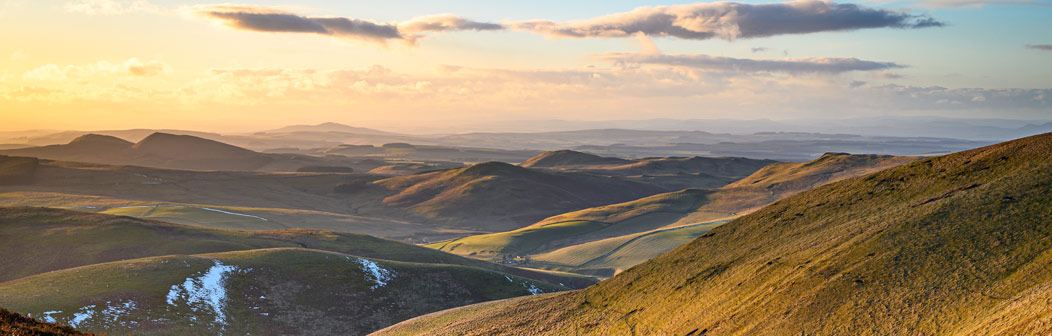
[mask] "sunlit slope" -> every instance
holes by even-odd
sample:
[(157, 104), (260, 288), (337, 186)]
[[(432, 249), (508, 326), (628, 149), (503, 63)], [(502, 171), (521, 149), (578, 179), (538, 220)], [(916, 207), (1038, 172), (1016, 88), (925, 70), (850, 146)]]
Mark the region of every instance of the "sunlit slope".
[(590, 279), (541, 273), (492, 264), (416, 246), (359, 234), (306, 230), (260, 231), (251, 232), (200, 228), (139, 219), (44, 208), (0, 208), (0, 254), (11, 257), (0, 259), (0, 282), (45, 272), (105, 262), (175, 254), (194, 254), (283, 247), (307, 248), (351, 254), (362, 257), (409, 262), (462, 265), (492, 270), (565, 285), (574, 288), (580, 288), (593, 283)]
[[(862, 175), (915, 160), (917, 158), (870, 155), (827, 154), (814, 161), (801, 163), (778, 163), (767, 166), (740, 181), (719, 189), (688, 189), (676, 192), (660, 194), (628, 202), (577, 211), (551, 217), (530, 226), (513, 231), (467, 237), (428, 245), (433, 248), (477, 258), (501, 259), (507, 256), (530, 256), (528, 266), (600, 274), (608, 274), (646, 260), (705, 233), (724, 221), (793, 194), (844, 178)], [(633, 239), (631, 248), (621, 244)], [(617, 258), (611, 258), (609, 254), (622, 254)]]
[(778, 162), (771, 160), (760, 160), (735, 157), (661, 157), (637, 159), (632, 160), (608, 157), (602, 157), (591, 154), (568, 150), (559, 150), (545, 153), (534, 157), (522, 164), (523, 167), (539, 168), (556, 171), (576, 172), (608, 176), (618, 176), (663, 187), (670, 191), (688, 188), (718, 188), (747, 176), (766, 166)]
[(926, 160), (817, 188), (786, 199), (713, 230), (690, 243), (633, 268), (584, 291), (451, 311), (411, 321), (380, 334), (605, 334), (642, 334), (709, 335), (740, 334), (792, 335), (1037, 335), (1052, 332), (1052, 267), (1052, 173), (1052, 133)]
[(165, 256), (100, 264), (42, 274), (0, 284), (0, 304), (12, 310), (74, 326), (79, 329), (98, 333), (147, 335), (264, 334), (302, 335), (361, 335), (411, 317), (443, 309), (485, 301), (562, 290), (559, 286), (472, 267), (398, 262), (366, 259), (351, 255), (307, 249), (264, 249), (189, 256)]
[(39, 321), (5, 309), (0, 308), (0, 334), (7, 335), (42, 335), (55, 336), (78, 335), (86, 335), (68, 326), (54, 324)]

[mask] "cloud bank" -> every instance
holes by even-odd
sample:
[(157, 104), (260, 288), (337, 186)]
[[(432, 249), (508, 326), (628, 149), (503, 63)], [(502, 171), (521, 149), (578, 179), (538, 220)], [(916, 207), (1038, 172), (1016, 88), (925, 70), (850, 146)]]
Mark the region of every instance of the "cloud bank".
[(1043, 44), (1039, 45), (1027, 45), (1026, 47), (1029, 49), (1052, 51), (1052, 44)]
[(205, 5), (190, 8), (191, 13), (197, 16), (217, 20), (231, 28), (248, 31), (274, 33), (302, 33), (381, 42), (392, 40), (398, 40), (413, 44), (426, 32), (437, 32), (471, 30), (500, 30), (504, 27), (498, 24), (474, 21), (448, 14), (436, 15), (415, 18), (402, 23), (380, 23), (362, 19), (339, 17), (314, 17), (304, 16), (273, 7), (242, 5)]
[(242, 30), (275, 33), (303, 33), (375, 41), (400, 40), (413, 43), (427, 32), (516, 30), (540, 34), (553, 38), (618, 38), (636, 35), (673, 37), (694, 40), (719, 39), (730, 40), (765, 37), (790, 34), (802, 34), (875, 28), (914, 28), (937, 27), (945, 24), (929, 16), (901, 11), (866, 7), (854, 4), (839, 4), (824, 0), (798, 0), (778, 3), (758, 4), (722, 2), (638, 8), (628, 12), (613, 14), (581, 21), (557, 22), (546, 20), (514, 21), (495, 23), (475, 21), (449, 14), (418, 17), (404, 22), (381, 23), (358, 18), (305, 16), (275, 7), (248, 5), (203, 5), (190, 7), (189, 11), (197, 16), (217, 20), (229, 27)]
[(675, 66), (709, 70), (747, 72), (774, 72), (795, 74), (818, 73), (835, 74), (852, 71), (878, 71), (901, 68), (905, 66), (889, 62), (878, 62), (862, 60), (855, 58), (796, 58), (772, 60), (745, 59), (704, 55), (655, 55), (611, 53), (600, 55), (601, 59), (621, 64), (642, 64)]
[(543, 20), (506, 23), (509, 28), (541, 34), (555, 38), (602, 38), (625, 37), (639, 32), (650, 36), (667, 36), (685, 39), (702, 40), (716, 38), (728, 40), (765, 37), (788, 34), (801, 34), (836, 31), (846, 31), (871, 28), (914, 28), (937, 27), (945, 24), (927, 15), (916, 15), (901, 11), (865, 7), (853, 4), (837, 4), (829, 1), (802, 0), (779, 3), (753, 4), (722, 2), (638, 8), (629, 12), (614, 14), (582, 21), (562, 23)]

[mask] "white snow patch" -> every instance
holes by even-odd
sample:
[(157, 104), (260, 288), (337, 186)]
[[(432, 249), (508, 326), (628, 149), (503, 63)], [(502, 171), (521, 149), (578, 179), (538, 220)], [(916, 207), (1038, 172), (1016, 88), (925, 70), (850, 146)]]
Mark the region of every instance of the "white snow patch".
[(111, 302), (107, 301), (107, 305), (105, 309), (103, 309), (101, 313), (101, 317), (105, 320), (109, 320), (112, 322), (116, 322), (122, 317), (134, 311), (137, 307), (135, 301), (128, 301), (123, 303), (111, 304)]
[(532, 283), (528, 283), (524, 281), (522, 284), (527, 290), (531, 295), (536, 295), (544, 293), (544, 291), (536, 286), (536, 285)]
[(167, 303), (174, 306), (178, 300), (184, 300), (193, 312), (197, 312), (199, 307), (203, 305), (215, 314), (215, 323), (226, 324), (226, 317), (224, 311), (226, 307), (227, 295), (225, 287), (226, 275), (239, 270), (234, 266), (226, 266), (216, 259), (215, 264), (204, 274), (198, 277), (187, 278), (181, 285), (173, 285), (167, 296)]
[(48, 311), (42, 313), (43, 317), (41, 317), (41, 320), (50, 323), (55, 323), (57, 322), (55, 318), (52, 315), (61, 313), (61, 311)]
[(95, 305), (90, 305), (80, 309), (78, 312), (74, 313), (73, 318), (68, 324), (72, 327), (76, 328), (82, 323), (92, 318), (94, 314)]
[(362, 266), (362, 270), (367, 274), (367, 279), (371, 279), (375, 284), (369, 288), (373, 290), (386, 285), (396, 274), (392, 271), (384, 268), (375, 262), (370, 260), (358, 258), (357, 262)]

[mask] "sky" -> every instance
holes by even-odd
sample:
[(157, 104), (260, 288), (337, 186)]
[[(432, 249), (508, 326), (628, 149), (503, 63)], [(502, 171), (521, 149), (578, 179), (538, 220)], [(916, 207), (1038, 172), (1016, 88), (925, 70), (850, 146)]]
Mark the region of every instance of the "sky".
[(395, 130), (417, 127), (525, 120), (748, 119), (851, 118), (890, 116), (936, 116), (974, 118), (1052, 119), (1052, 0), (980, 0), (725, 2), (443, 0), (385, 1), (240, 1), (94, 0), (0, 0), (0, 130), (170, 128), (228, 132), (252, 131), (288, 125), (333, 122)]

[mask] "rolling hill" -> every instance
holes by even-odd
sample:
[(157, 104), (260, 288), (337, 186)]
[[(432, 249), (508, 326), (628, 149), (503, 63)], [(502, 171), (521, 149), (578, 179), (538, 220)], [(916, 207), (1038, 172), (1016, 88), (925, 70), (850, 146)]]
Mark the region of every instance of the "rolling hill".
[(414, 316), (443, 309), (490, 300), (562, 290), (562, 287), (481, 269), (454, 265), (421, 264), (368, 259), (345, 254), (297, 248), (281, 248), (194, 255), (165, 256), (113, 262), (51, 272), (0, 284), (0, 303), (13, 310), (96, 333), (149, 335), (236, 334), (332, 335), (364, 334)]
[(542, 154), (523, 162), (522, 167), (538, 168), (564, 172), (574, 172), (605, 176), (612, 176), (626, 178), (659, 186), (670, 191), (688, 188), (718, 188), (742, 178), (766, 166), (778, 162), (771, 160), (760, 160), (732, 157), (677, 157), (636, 159), (632, 160), (608, 157), (602, 157), (591, 154), (568, 150), (561, 150)]
[(1052, 134), (1046, 134), (930, 159), (826, 185), (785, 199), (715, 229), (689, 243), (584, 290), (466, 307), (417, 318), (376, 333), (380, 335), (424, 334), (435, 335), (673, 334), (684, 335), (762, 334), (771, 335), (1031, 335), (1052, 333), (1052, 271), (1049, 267), (1052, 250), (1052, 166)]
[(396, 209), (403, 209), (422, 217), (447, 223), (454, 227), (492, 232), (514, 229), (554, 214), (601, 205), (621, 202), (662, 192), (661, 188), (649, 184), (611, 177), (582, 174), (548, 172), (521, 167), (499, 162), (487, 162), (466, 167), (370, 181), (341, 188), (346, 194), (362, 196), (382, 195), (382, 205)]
[(512, 231), (466, 237), (427, 245), (430, 247), (475, 258), (500, 261), (510, 256), (528, 258), (530, 262), (520, 261), (526, 266), (607, 276), (663, 253), (700, 235), (728, 220), (796, 193), (845, 178), (863, 175), (916, 160), (918, 158), (869, 155), (853, 155), (841, 153), (829, 153), (814, 161), (801, 163), (777, 163), (766, 166), (746, 178), (718, 189), (689, 189), (656, 195), (628, 202), (586, 209), (551, 217), (526, 227)]
[(593, 283), (588, 278), (568, 277), (498, 265), (435, 251), (431, 249), (360, 234), (300, 229), (265, 231), (244, 231), (201, 228), (126, 217), (47, 208), (13, 207), (0, 207), (0, 255), (16, 255), (21, 257), (0, 259), (0, 282), (52, 271), (94, 264), (130, 259), (177, 254), (185, 255), (271, 248), (305, 248), (397, 261), (434, 264), (448, 264), (479, 268), (580, 288)]
[(137, 143), (132, 143), (116, 137), (96, 134), (89, 134), (78, 137), (67, 144), (5, 150), (0, 150), (0, 154), (35, 157), (45, 159), (123, 165), (133, 165), (177, 169), (204, 170), (277, 171), (293, 171), (304, 166), (315, 165), (333, 165), (336, 160), (302, 155), (280, 154), (265, 154), (207, 139), (188, 135), (178, 135), (163, 133), (153, 133)]
[(97, 333), (120, 334), (211, 334), (223, 333), (340, 334), (363, 334), (417, 315), (477, 302), (584, 287), (595, 282), (591, 279), (519, 269), (477, 261), (412, 245), (356, 234), (309, 230), (256, 231), (252, 232), (198, 228), (132, 218), (43, 208), (0, 208), (0, 254), (10, 257), (0, 259), (0, 306), (49, 322), (56, 322)]

